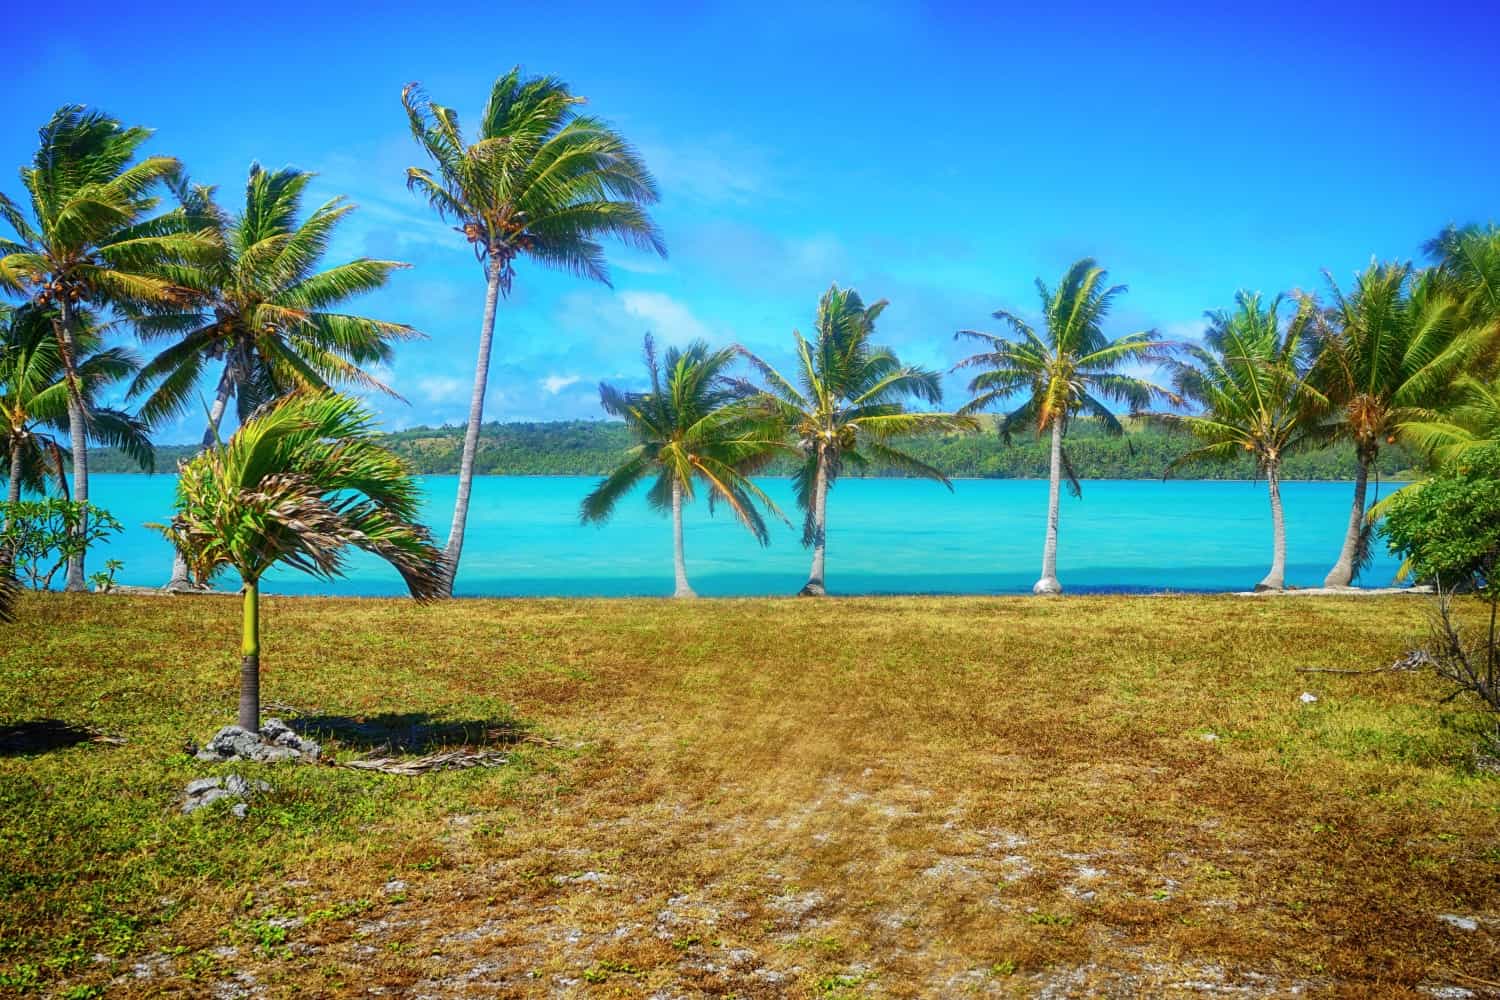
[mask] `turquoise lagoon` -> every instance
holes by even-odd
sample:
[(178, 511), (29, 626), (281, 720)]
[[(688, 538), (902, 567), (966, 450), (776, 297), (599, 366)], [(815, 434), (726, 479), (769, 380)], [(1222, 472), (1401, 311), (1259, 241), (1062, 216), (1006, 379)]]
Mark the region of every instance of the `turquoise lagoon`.
[[(950, 491), (932, 482), (897, 479), (843, 479), (829, 497), (828, 586), (833, 594), (987, 594), (1028, 592), (1039, 571), (1048, 484), (1032, 480), (962, 480)], [(1081, 499), (1063, 496), (1058, 574), (1069, 593), (1248, 590), (1264, 575), (1271, 557), (1270, 518), (1264, 482), (1086, 481)], [(621, 503), (612, 521), (602, 527), (578, 523), (579, 501), (598, 481), (591, 477), (479, 477), (476, 483), (457, 590), (465, 596), (656, 596), (672, 591), (670, 522), (646, 505), (643, 494)], [(809, 566), (788, 481), (767, 480), (763, 485), (794, 524), (773, 524), (771, 545), (762, 549), (721, 505), (712, 515), (702, 499), (687, 511), (686, 547), (691, 582), (703, 596), (783, 595), (797, 592)], [(170, 576), (171, 551), (149, 524), (170, 518), (173, 477), (121, 474), (92, 477), (92, 498), (120, 519), (126, 531), (90, 555), (91, 573), (111, 557), (123, 561), (120, 583), (156, 586)], [(1288, 539), (1287, 582), (1295, 586), (1317, 586), (1337, 556), (1353, 486), (1336, 482), (1283, 483)], [(403, 593), (400, 577), (378, 560), (358, 552), (349, 559), (347, 578), (329, 582), (282, 570), (266, 578), (267, 593), (374, 595)], [(456, 477), (424, 477), (425, 517), (439, 540), (445, 538), (456, 488)], [(1390, 584), (1397, 564), (1382, 547), (1361, 580), (1366, 586)]]

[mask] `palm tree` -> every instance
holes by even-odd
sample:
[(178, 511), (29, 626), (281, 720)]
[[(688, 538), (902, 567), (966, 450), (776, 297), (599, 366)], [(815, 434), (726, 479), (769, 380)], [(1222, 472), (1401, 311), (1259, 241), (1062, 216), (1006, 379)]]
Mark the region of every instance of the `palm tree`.
[(1159, 413), (1151, 415), (1155, 421), (1190, 432), (1202, 443), (1170, 464), (1169, 471), (1200, 460), (1232, 461), (1245, 451), (1253, 455), (1258, 473), (1266, 475), (1273, 523), (1273, 560), (1271, 569), (1255, 590), (1280, 590), (1284, 588), (1286, 550), (1284, 518), (1279, 488), (1279, 468), (1286, 453), (1313, 432), (1313, 415), (1327, 406), (1327, 399), (1311, 384), (1299, 361), (1307, 347), (1314, 310), (1310, 300), (1303, 300), (1285, 327), (1280, 319), (1281, 295), (1263, 307), (1260, 295), (1238, 292), (1236, 312), (1210, 311), (1203, 344), (1184, 347), (1186, 358), (1171, 362), (1176, 395), (1202, 405), (1202, 414)]
[(238, 725), (251, 733), (259, 730), (259, 585), (264, 573), (279, 562), (325, 580), (340, 575), (346, 550), (353, 547), (376, 554), (397, 568), (418, 601), (442, 595), (442, 557), (417, 519), (420, 492), (414, 478), (399, 458), (375, 442), (369, 413), (348, 397), (330, 393), (297, 392), (268, 404), (243, 423), (227, 443), (210, 447), (182, 466), (177, 487), (177, 514), (163, 532), (183, 554), (197, 580), (204, 581), (223, 568), (236, 569), (243, 582), (242, 662)]
[(813, 342), (794, 331), (798, 368), (796, 384), (754, 354), (742, 352), (767, 383), (757, 397), (761, 406), (778, 418), (795, 439), (802, 458), (794, 477), (797, 502), (804, 514), (803, 544), (814, 551), (809, 579), (800, 592), (801, 596), (824, 596), (827, 528), (827, 496), (846, 464), (862, 471), (873, 462), (952, 486), (945, 474), (898, 448), (892, 439), (915, 434), (971, 428), (974, 421), (947, 413), (908, 412), (904, 401), (910, 398), (939, 404), (942, 393), (939, 373), (901, 363), (892, 350), (870, 344), (875, 322), (888, 303), (883, 299), (867, 308), (857, 291), (834, 285), (820, 299)]
[[(28, 304), (9, 313), (0, 354), (0, 455), (8, 481), (7, 502), (18, 502), (23, 488), (43, 493), (46, 479), (54, 477), (60, 496), (70, 493), (65, 473), (66, 448), (57, 435), (67, 430), (71, 395), (51, 312)], [(122, 348), (99, 349), (101, 334), (91, 316), (81, 310), (75, 318), (78, 359), (74, 369), (85, 412), (87, 437), (92, 443), (121, 450), (148, 471), (154, 468), (154, 454), (145, 423), (124, 411), (99, 403), (102, 390), (135, 372), (138, 366), (133, 354)]]
[(1351, 441), (1357, 460), (1353, 502), (1340, 555), (1323, 582), (1328, 587), (1348, 587), (1361, 563), (1369, 539), (1365, 508), (1368, 477), (1383, 445), (1400, 439), (1402, 424), (1426, 418), (1442, 406), (1452, 381), (1492, 350), (1500, 329), (1477, 324), (1463, 329), (1459, 301), (1445, 291), (1434, 272), (1414, 273), (1408, 264), (1373, 264), (1356, 278), (1354, 287), (1346, 296), (1328, 274), (1332, 304), (1317, 315), (1318, 354), (1310, 374), (1312, 382), (1336, 409), (1326, 428), (1329, 437)]
[(1500, 228), (1492, 224), (1487, 226), (1449, 227), (1423, 247), (1462, 300), (1465, 325), (1500, 325)]
[(467, 143), (454, 110), (432, 103), (415, 83), (403, 89), (402, 99), (413, 135), (437, 169), (408, 168), (407, 185), (466, 237), (484, 270), (487, 288), (473, 390), (460, 467), (457, 497), (445, 554), (450, 594), (460, 561), (486, 390), (498, 298), (511, 290), (517, 260), (524, 256), (540, 264), (610, 284), (600, 238), (611, 237), (665, 256), (665, 244), (644, 207), (658, 201), (656, 184), (636, 151), (602, 120), (574, 111), (585, 99), (573, 95), (562, 81), (549, 77), (523, 78), (518, 67), (496, 81), (483, 111), (475, 142)]
[(958, 411), (970, 415), (1005, 402), (1019, 392), (1027, 393), (1023, 402), (1000, 418), (997, 429), (1007, 442), (1017, 429), (1028, 426), (1051, 434), (1048, 516), (1041, 577), (1032, 589), (1035, 594), (1056, 595), (1063, 591), (1056, 574), (1061, 482), (1065, 474), (1071, 494), (1081, 496), (1081, 488), (1062, 447), (1070, 423), (1079, 413), (1098, 419), (1107, 433), (1120, 436), (1126, 430), (1106, 402), (1126, 403), (1137, 412), (1153, 400), (1176, 401), (1168, 390), (1119, 370), (1126, 363), (1160, 364), (1168, 360), (1173, 346), (1162, 341), (1154, 331), (1135, 332), (1111, 341), (1106, 339), (1101, 326), (1116, 296), (1126, 292), (1126, 285), (1107, 286), (1107, 272), (1089, 257), (1072, 264), (1055, 290), (1036, 279), (1042, 309), (1043, 335), (1014, 313), (999, 309), (992, 316), (1010, 326), (1018, 341), (972, 330), (960, 331), (955, 337), (981, 340), (989, 349), (962, 360), (954, 369), (982, 368), (969, 384), (972, 400)]
[(695, 499), (695, 480), (706, 486), (711, 503), (723, 501), (763, 546), (770, 540), (758, 503), (780, 517), (780, 510), (748, 476), (786, 448), (783, 428), (760, 408), (748, 404), (751, 395), (742, 384), (725, 376), (737, 357), (737, 348), (711, 350), (704, 341), (695, 341), (684, 350), (668, 348), (664, 366), (658, 363), (652, 338), (647, 335), (643, 349), (651, 387), (645, 392), (624, 392), (604, 382), (600, 386), (601, 405), (609, 413), (624, 420), (638, 444), (627, 452), (626, 459), (581, 502), (581, 520), (586, 523), (607, 521), (618, 501), (646, 477), (656, 476), (646, 499), (659, 510), (670, 510), (673, 525), (675, 598), (694, 598), (686, 573), (683, 530), (683, 506)]
[(1461, 376), (1454, 381), (1442, 410), (1404, 423), (1399, 428), (1400, 440), (1414, 451), (1426, 457), (1434, 468), (1445, 467), (1473, 452), (1500, 441), (1500, 378), (1485, 380), (1468, 376)]
[[(270, 400), (293, 391), (351, 387), (395, 394), (362, 367), (391, 360), (393, 342), (421, 336), (412, 327), (337, 311), (351, 299), (381, 288), (404, 263), (363, 258), (324, 268), (324, 256), (340, 222), (356, 207), (336, 197), (301, 219), (302, 195), (315, 174), (290, 168), (268, 172), (256, 164), (250, 168), (243, 211), (232, 219), (214, 204), (211, 189), (183, 187), (180, 192), (187, 212), (220, 235), (214, 253), (193, 266), (173, 272), (193, 296), (177, 308), (150, 312), (134, 317), (137, 333), (145, 340), (170, 338), (172, 342), (142, 369), (130, 391), (132, 397), (145, 396), (140, 413), (154, 425), (188, 411), (206, 365), (222, 363), (201, 446), (216, 442), (229, 399), (235, 399), (240, 422)], [(187, 567), (178, 554), (168, 589), (187, 585)]]
[[(158, 203), (151, 190), (177, 173), (179, 166), (175, 159), (153, 155), (134, 163), (136, 152), (152, 133), (144, 128), (127, 128), (103, 113), (72, 104), (59, 109), (40, 131), (40, 146), (32, 165), (21, 170), (21, 179), (30, 199), (31, 220), (12, 201), (0, 194), (0, 216), (15, 233), (18, 240), (0, 239), (0, 288), (23, 294), (37, 306), (50, 308), (69, 395), (68, 410), (75, 499), (88, 500), (88, 417), (78, 370), (81, 311), (88, 306), (144, 308), (178, 299), (182, 291), (163, 273), (164, 266), (190, 259), (212, 246), (212, 233), (190, 231), (182, 212), (153, 216)], [(83, 553), (68, 565), (67, 590), (86, 591)]]

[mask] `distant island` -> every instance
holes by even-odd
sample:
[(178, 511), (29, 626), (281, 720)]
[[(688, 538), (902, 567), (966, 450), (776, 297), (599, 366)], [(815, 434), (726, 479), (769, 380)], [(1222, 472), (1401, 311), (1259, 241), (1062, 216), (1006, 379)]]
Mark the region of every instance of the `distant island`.
[[(475, 471), (483, 475), (602, 475), (618, 463), (621, 453), (633, 445), (623, 422), (574, 420), (547, 422), (484, 423)], [(1067, 452), (1077, 476), (1084, 479), (1160, 479), (1171, 461), (1191, 448), (1191, 440), (1180, 434), (1134, 423), (1125, 438), (1107, 436), (1093, 419), (1077, 419), (1068, 434)], [(919, 437), (903, 443), (904, 449), (953, 478), (1041, 479), (1048, 477), (1048, 443), (1031, 435), (1016, 436), (1008, 446), (993, 429), (977, 434)], [(384, 444), (401, 455), (421, 474), (456, 475), (463, 434), (462, 426), (418, 427), (381, 435)], [(1356, 462), (1350, 444), (1296, 451), (1285, 459), (1281, 478), (1291, 480), (1352, 480)], [(1227, 480), (1256, 478), (1254, 463), (1248, 454), (1240, 462), (1199, 465), (1178, 470), (1174, 478)], [(1376, 470), (1383, 480), (1411, 479), (1416, 463), (1397, 445), (1382, 448)], [(106, 473), (140, 472), (129, 458), (109, 448), (90, 454), (91, 470)], [(197, 448), (188, 445), (157, 445), (156, 470), (169, 473)], [(865, 475), (902, 477), (905, 473), (874, 465)], [(771, 466), (768, 475), (789, 474), (790, 463)], [(856, 469), (846, 469), (844, 475), (860, 475)]]

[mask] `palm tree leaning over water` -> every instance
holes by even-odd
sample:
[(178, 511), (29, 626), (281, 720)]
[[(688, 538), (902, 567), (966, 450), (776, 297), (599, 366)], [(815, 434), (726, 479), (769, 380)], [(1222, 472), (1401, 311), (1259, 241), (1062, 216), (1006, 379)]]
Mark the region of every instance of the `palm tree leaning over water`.
[(780, 517), (779, 509), (748, 476), (787, 448), (783, 427), (761, 407), (750, 404), (751, 392), (725, 376), (738, 357), (736, 348), (710, 350), (704, 341), (695, 341), (684, 350), (668, 348), (664, 365), (659, 363), (649, 334), (643, 346), (650, 387), (646, 392), (624, 392), (608, 384), (600, 384), (601, 403), (606, 412), (622, 419), (639, 443), (627, 453), (626, 460), (581, 502), (581, 521), (598, 523), (608, 519), (618, 501), (648, 476), (656, 479), (646, 498), (655, 508), (671, 512), (674, 550), (674, 598), (694, 597), (686, 572), (682, 508), (695, 498), (695, 480), (706, 487), (711, 505), (723, 501), (763, 546), (769, 542), (767, 527), (757, 504)]
[(1107, 286), (1107, 272), (1086, 257), (1072, 264), (1055, 290), (1036, 280), (1042, 308), (1043, 333), (1013, 313), (1000, 309), (992, 315), (1010, 327), (1018, 341), (972, 330), (961, 331), (955, 336), (982, 341), (989, 349), (962, 360), (954, 369), (981, 368), (969, 384), (972, 400), (958, 411), (962, 414), (979, 413), (1024, 391), (1026, 400), (1001, 418), (997, 430), (1007, 442), (1023, 426), (1051, 434), (1048, 515), (1041, 576), (1032, 592), (1055, 596), (1063, 591), (1056, 574), (1061, 484), (1065, 475), (1072, 495), (1082, 495), (1063, 446), (1069, 423), (1079, 413), (1098, 419), (1107, 433), (1121, 436), (1125, 429), (1106, 401), (1125, 403), (1138, 412), (1154, 401), (1177, 402), (1175, 394), (1148, 381), (1118, 371), (1125, 364), (1162, 364), (1170, 359), (1173, 346), (1162, 341), (1154, 331), (1137, 332), (1107, 341), (1101, 327), (1114, 298), (1127, 290), (1123, 285)]
[(798, 504), (804, 513), (803, 545), (813, 549), (809, 579), (800, 592), (801, 596), (824, 596), (827, 528), (827, 495), (846, 465), (861, 472), (875, 463), (952, 486), (945, 474), (900, 449), (892, 440), (915, 434), (974, 428), (974, 420), (951, 414), (907, 411), (904, 400), (915, 399), (930, 403), (941, 403), (940, 373), (902, 364), (892, 350), (870, 344), (875, 322), (887, 304), (884, 299), (866, 308), (858, 292), (833, 285), (820, 299), (813, 342), (794, 331), (798, 370), (795, 384), (753, 353), (743, 352), (766, 383), (758, 396), (759, 404), (779, 419), (793, 438), (803, 459), (793, 478)]
[[(0, 289), (21, 293), (36, 305), (51, 308), (69, 395), (68, 414), (75, 500), (86, 501), (89, 494), (87, 454), (88, 420), (78, 369), (81, 314), (87, 307), (116, 308), (156, 306), (179, 299), (183, 291), (169, 278), (170, 265), (188, 261), (211, 249), (215, 235), (193, 230), (180, 210), (153, 216), (159, 201), (151, 192), (179, 171), (177, 160), (156, 155), (134, 162), (137, 151), (152, 133), (144, 128), (124, 128), (118, 120), (75, 104), (59, 109), (40, 131), (40, 145), (32, 165), (21, 170), (22, 183), (30, 198), (31, 219), (14, 203), (0, 194), (0, 216), (15, 233), (17, 240), (0, 239)], [(66, 588), (71, 591), (86, 591), (83, 553), (68, 562)]]
[(1173, 462), (1167, 472), (1197, 460), (1233, 461), (1246, 451), (1253, 455), (1257, 471), (1266, 475), (1273, 523), (1273, 559), (1271, 568), (1255, 590), (1283, 590), (1285, 583), (1286, 539), (1278, 476), (1283, 457), (1314, 431), (1316, 414), (1327, 409), (1327, 399), (1310, 383), (1299, 362), (1307, 346), (1314, 310), (1312, 303), (1304, 299), (1283, 329), (1280, 295), (1263, 307), (1259, 294), (1236, 293), (1237, 310), (1211, 312), (1202, 347), (1193, 344), (1183, 348), (1186, 357), (1170, 363), (1175, 394), (1202, 406), (1202, 414), (1158, 413), (1150, 416), (1156, 422), (1188, 431), (1202, 443)]
[[(43, 493), (47, 479), (55, 480), (60, 497), (69, 495), (65, 473), (67, 450), (57, 435), (68, 432), (71, 392), (51, 312), (28, 304), (9, 313), (0, 327), (0, 464), (8, 480), (7, 502), (18, 502), (23, 488)], [(102, 405), (98, 398), (105, 388), (132, 374), (138, 366), (133, 355), (124, 348), (100, 349), (100, 336), (92, 316), (81, 310), (75, 318), (76, 382), (84, 407), (88, 440), (121, 451), (149, 472), (153, 469), (153, 449), (144, 422), (119, 409)]]
[(251, 733), (259, 730), (260, 578), (280, 562), (327, 581), (341, 574), (345, 552), (351, 547), (373, 553), (395, 566), (418, 601), (442, 595), (442, 557), (417, 519), (421, 490), (402, 460), (375, 442), (370, 416), (352, 399), (331, 393), (297, 392), (267, 405), (244, 422), (225, 445), (213, 445), (182, 466), (176, 493), (177, 514), (162, 532), (183, 553), (196, 580), (204, 582), (220, 569), (235, 569), (243, 581), (242, 657), (238, 725)]
[(609, 237), (665, 256), (665, 246), (645, 207), (658, 201), (656, 184), (636, 151), (601, 119), (575, 113), (584, 99), (573, 95), (562, 81), (549, 77), (522, 78), (518, 67), (496, 81), (481, 116), (475, 141), (466, 141), (454, 110), (431, 102), (416, 84), (408, 85), (401, 94), (412, 134), (434, 163), (435, 173), (419, 166), (407, 169), (407, 185), (466, 237), (485, 272), (486, 298), (471, 403), (465, 434), (453, 520), (446, 547), (448, 590), (451, 594), (461, 554), (486, 391), (498, 298), (510, 293), (518, 257), (610, 284), (600, 238)]
[[(412, 326), (338, 312), (349, 300), (381, 288), (404, 263), (364, 258), (326, 267), (322, 259), (339, 225), (356, 207), (336, 197), (301, 219), (302, 196), (315, 175), (293, 168), (271, 171), (251, 166), (241, 213), (231, 218), (214, 203), (212, 189), (182, 187), (179, 192), (187, 212), (220, 235), (214, 253), (195, 266), (176, 269), (177, 280), (189, 289), (192, 297), (169, 309), (157, 309), (134, 318), (141, 339), (172, 342), (143, 368), (129, 391), (132, 397), (145, 396), (140, 413), (153, 425), (191, 411), (205, 366), (222, 363), (201, 446), (214, 444), (230, 399), (235, 399), (240, 422), (269, 401), (293, 391), (349, 387), (396, 394), (366, 371), (366, 367), (391, 360), (393, 343), (421, 336)], [(187, 566), (178, 553), (168, 589), (188, 585)]]
[(1403, 424), (1430, 419), (1445, 403), (1455, 377), (1468, 370), (1493, 349), (1498, 331), (1481, 324), (1462, 329), (1460, 304), (1432, 271), (1416, 273), (1406, 264), (1373, 264), (1356, 278), (1354, 287), (1346, 296), (1329, 274), (1331, 305), (1314, 316), (1318, 353), (1309, 375), (1312, 382), (1333, 406), (1333, 419), (1324, 426), (1330, 437), (1348, 440), (1354, 445), (1356, 464), (1354, 495), (1344, 541), (1337, 561), (1324, 580), (1325, 587), (1348, 587), (1363, 560), (1370, 532), (1365, 509), (1368, 477), (1382, 446), (1404, 438)]

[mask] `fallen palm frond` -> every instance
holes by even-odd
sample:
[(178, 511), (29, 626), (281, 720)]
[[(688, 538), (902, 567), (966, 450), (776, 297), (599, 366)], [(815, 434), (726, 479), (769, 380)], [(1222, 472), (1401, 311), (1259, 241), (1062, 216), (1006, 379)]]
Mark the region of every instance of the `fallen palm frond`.
[(440, 771), (466, 769), (476, 767), (500, 767), (509, 762), (509, 756), (498, 751), (461, 749), (431, 754), (416, 758), (384, 757), (358, 759), (340, 763), (336, 766), (407, 776), (415, 776)]

